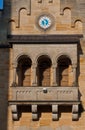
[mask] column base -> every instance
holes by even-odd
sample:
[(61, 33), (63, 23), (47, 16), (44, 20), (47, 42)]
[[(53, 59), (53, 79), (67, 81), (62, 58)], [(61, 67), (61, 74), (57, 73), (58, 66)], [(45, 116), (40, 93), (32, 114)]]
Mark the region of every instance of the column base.
[(57, 87), (59, 85), (57, 83), (53, 83), (52, 85), (53, 87)]
[(33, 88), (34, 87), (37, 86), (37, 83), (32, 83)]
[(17, 85), (16, 81), (15, 83), (14, 81), (12, 84), (12, 87), (16, 87)]

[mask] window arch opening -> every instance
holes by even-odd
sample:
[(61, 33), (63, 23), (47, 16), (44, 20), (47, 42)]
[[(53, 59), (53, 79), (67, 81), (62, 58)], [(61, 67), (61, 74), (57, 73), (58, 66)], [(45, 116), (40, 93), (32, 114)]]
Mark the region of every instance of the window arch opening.
[(46, 56), (41, 56), (38, 61), (38, 86), (47, 86), (47, 87), (51, 86), (51, 63), (52, 65), (50, 58)]
[(31, 59), (26, 56), (24, 56), (20, 58), (18, 62), (18, 67), (17, 71), (18, 77), (18, 86), (26, 86), (24, 87), (28, 86), (31, 86), (31, 67), (32, 63)]
[(71, 75), (72, 69), (71, 60), (66, 56), (62, 56), (58, 59), (58, 63), (59, 77), (59, 86), (63, 87), (67, 87), (72, 86), (72, 73)]

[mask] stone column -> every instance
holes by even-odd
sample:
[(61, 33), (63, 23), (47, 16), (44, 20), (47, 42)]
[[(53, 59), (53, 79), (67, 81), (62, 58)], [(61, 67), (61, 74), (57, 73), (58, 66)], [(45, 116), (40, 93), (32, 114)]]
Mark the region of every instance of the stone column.
[(13, 68), (13, 81), (12, 86), (17, 86), (16, 81), (16, 70), (17, 72), (16, 68), (17, 70), (17, 65), (14, 65)]
[(36, 72), (37, 66), (38, 65), (34, 64), (32, 66), (32, 86), (37, 86), (36, 75), (37, 75)]
[(57, 86), (57, 82), (56, 75), (57, 77), (56, 71), (57, 65), (53, 64), (52, 68), (53, 74), (53, 81), (52, 86)]
[(76, 71), (77, 65), (75, 64), (72, 65), (73, 73), (73, 86), (76, 87), (77, 83), (77, 79), (76, 81), (77, 77), (77, 73), (76, 75), (77, 72)]

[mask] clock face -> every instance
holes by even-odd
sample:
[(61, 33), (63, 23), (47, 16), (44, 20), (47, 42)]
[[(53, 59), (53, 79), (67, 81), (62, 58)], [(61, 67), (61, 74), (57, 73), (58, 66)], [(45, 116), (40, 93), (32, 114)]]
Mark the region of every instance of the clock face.
[(52, 22), (50, 18), (51, 17), (45, 16), (41, 16), (39, 19), (39, 26), (43, 29), (47, 29), (51, 26)]

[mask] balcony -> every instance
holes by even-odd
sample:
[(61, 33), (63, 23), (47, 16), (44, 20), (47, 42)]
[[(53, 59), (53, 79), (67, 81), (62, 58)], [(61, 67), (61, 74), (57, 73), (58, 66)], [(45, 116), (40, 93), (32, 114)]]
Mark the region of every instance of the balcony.
[(52, 107), (52, 119), (54, 120), (58, 120), (59, 116), (58, 115), (58, 106), (61, 105), (72, 105), (72, 119), (74, 120), (78, 120), (78, 114), (80, 101), (79, 103), (79, 94), (78, 87), (14, 87), (12, 88), (13, 92), (13, 96), (12, 100), (9, 101), (9, 105), (11, 105), (12, 110), (12, 114), (13, 120), (17, 120), (19, 118), (18, 115), (18, 111), (17, 106), (20, 105), (31, 105), (32, 113), (32, 118), (33, 120), (37, 120), (38, 118), (38, 111), (37, 106), (40, 105), (51, 105)]
[(61, 102), (59, 103), (68, 102), (78, 102), (79, 100), (78, 88), (76, 87), (13, 87), (13, 96), (12, 101), (21, 102), (23, 102), (27, 101), (25, 102), (31, 103), (36, 102), (38, 104), (42, 104), (47, 102), (48, 103), (52, 103), (56, 102), (57, 103)]

